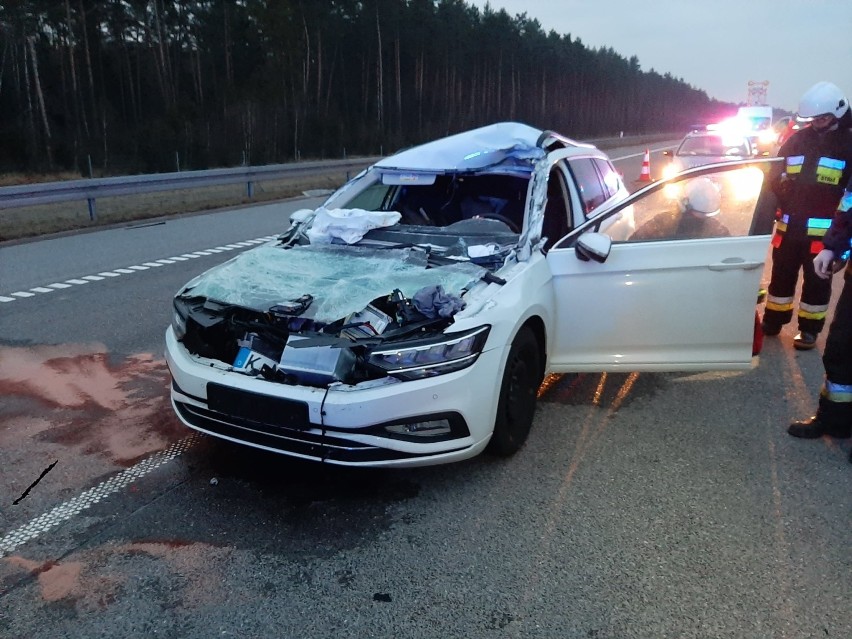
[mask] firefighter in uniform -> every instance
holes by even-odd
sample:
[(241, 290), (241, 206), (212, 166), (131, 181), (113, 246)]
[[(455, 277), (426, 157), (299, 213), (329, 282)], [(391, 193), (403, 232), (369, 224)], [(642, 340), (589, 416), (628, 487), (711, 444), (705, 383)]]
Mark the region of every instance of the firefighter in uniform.
[[(835, 309), (826, 342), (823, 358), (825, 381), (820, 393), (818, 408), (816, 414), (808, 420), (793, 422), (788, 429), (788, 433), (796, 437), (815, 438), (825, 435), (848, 439), (852, 433), (852, 266), (847, 262), (844, 277), (844, 285)], [(852, 238), (852, 180), (850, 180), (829, 228), (823, 239), (824, 247), (813, 260), (815, 273), (821, 279), (829, 281), (833, 272), (842, 267), (842, 255), (849, 249)]]
[(776, 228), (772, 243), (772, 270), (762, 325), (764, 335), (778, 335), (782, 326), (792, 320), (796, 286), (800, 270), (804, 275), (798, 311), (798, 333), (794, 339), (794, 347), (800, 350), (812, 349), (824, 325), (831, 294), (831, 280), (818, 277), (814, 271), (813, 259), (823, 248), (822, 241), (847, 182), (852, 175), (852, 116), (847, 98), (836, 85), (819, 81), (804, 94), (799, 102), (798, 119), (810, 124), (796, 133), (779, 150), (778, 155), (784, 158), (784, 163), (777, 165), (770, 177), (770, 184), (778, 199)]

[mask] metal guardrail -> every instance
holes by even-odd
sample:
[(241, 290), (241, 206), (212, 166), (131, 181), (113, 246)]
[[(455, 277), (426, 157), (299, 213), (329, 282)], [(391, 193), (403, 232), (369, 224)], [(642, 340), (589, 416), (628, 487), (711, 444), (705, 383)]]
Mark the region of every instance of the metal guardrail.
[[(246, 184), (246, 197), (253, 198), (255, 182), (341, 171), (345, 171), (348, 179), (350, 171), (362, 169), (379, 160), (379, 156), (375, 157), (300, 162), (295, 164), (284, 164), (217, 169), (103, 178), (94, 178), (0, 187), (0, 210), (73, 201), (87, 200), (90, 220), (96, 220), (96, 199), (106, 197), (125, 196), (172, 190), (210, 187), (238, 183)], [(638, 144), (670, 138), (672, 134), (657, 134), (646, 136), (633, 136), (587, 140), (603, 149), (625, 144)]]
[(245, 183), (247, 197), (253, 197), (254, 184), (258, 182), (331, 172), (360, 170), (380, 159), (376, 157), (304, 162), (296, 164), (285, 164), (217, 169), (103, 178), (96, 178), (0, 187), (0, 210), (78, 200), (88, 200), (90, 219), (96, 219), (96, 198), (133, 195), (161, 191), (218, 186), (239, 183)]

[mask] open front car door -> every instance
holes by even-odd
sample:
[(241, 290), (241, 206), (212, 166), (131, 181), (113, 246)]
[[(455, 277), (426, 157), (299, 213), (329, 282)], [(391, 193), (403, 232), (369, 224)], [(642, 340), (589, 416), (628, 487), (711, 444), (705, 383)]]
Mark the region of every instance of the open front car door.
[[(547, 255), (555, 291), (557, 329), (550, 367), (555, 372), (606, 371), (684, 371), (745, 369), (751, 367), (755, 325), (755, 306), (774, 220), (775, 199), (768, 187), (769, 170), (774, 158), (715, 164), (696, 168), (650, 185), (581, 226), (557, 243)], [(621, 233), (613, 218), (631, 218), (635, 224), (629, 233)], [(629, 210), (633, 216), (620, 215)]]

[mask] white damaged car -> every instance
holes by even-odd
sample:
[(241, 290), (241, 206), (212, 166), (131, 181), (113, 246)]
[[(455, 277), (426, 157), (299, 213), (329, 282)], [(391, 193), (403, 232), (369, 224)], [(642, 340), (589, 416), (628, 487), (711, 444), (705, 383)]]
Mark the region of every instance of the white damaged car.
[[(446, 463), (471, 457), (485, 450), (507, 456), (523, 446), (533, 422), (538, 388), (547, 373), (594, 371), (696, 371), (716, 369), (747, 369), (753, 365), (755, 299), (769, 242), (774, 207), (761, 192), (769, 159), (733, 162), (694, 169), (629, 195), (608, 157), (594, 147), (518, 123), (499, 123), (425, 144), (383, 159), (340, 188), (319, 209), (294, 212), (289, 229), (274, 241), (241, 254), (192, 280), (174, 298), (173, 322), (166, 332), (166, 356), (172, 379), (171, 397), (176, 414), (187, 426), (219, 438), (299, 458), (353, 466), (388, 467)], [(644, 220), (688, 210), (687, 202), (662, 186), (709, 175), (719, 189), (719, 209), (710, 213), (730, 231), (726, 236), (633, 237)]]

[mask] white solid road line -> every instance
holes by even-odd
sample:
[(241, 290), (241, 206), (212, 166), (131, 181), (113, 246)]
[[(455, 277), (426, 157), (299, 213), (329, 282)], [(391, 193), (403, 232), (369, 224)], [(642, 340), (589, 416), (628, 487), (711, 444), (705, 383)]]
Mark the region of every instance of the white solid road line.
[(7, 555), (23, 544), (37, 538), (83, 511), (145, 476), (159, 467), (176, 458), (196, 443), (203, 436), (195, 433), (156, 453), (139, 463), (106, 480), (32, 520), (26, 524), (0, 538), (0, 557)]

